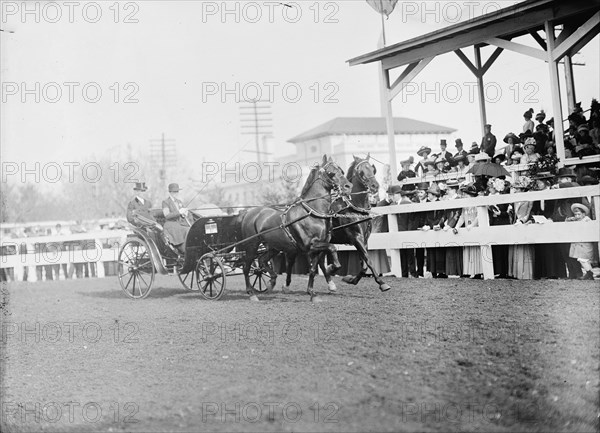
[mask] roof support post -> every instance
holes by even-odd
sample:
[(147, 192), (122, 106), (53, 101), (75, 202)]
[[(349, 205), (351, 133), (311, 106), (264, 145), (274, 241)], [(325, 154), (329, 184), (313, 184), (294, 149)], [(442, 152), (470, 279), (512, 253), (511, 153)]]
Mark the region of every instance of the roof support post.
[(381, 61), (379, 65), (380, 72), (381, 94), (383, 100), (381, 101), (382, 105), (382, 109), (385, 113), (386, 125), (388, 141), (388, 153), (391, 178), (392, 183), (395, 180), (398, 174), (397, 169), (396, 155), (395, 134), (394, 121), (393, 117), (391, 92), (389, 86), (389, 71), (385, 70)]
[(485, 92), (483, 80), (483, 75), (481, 72), (482, 67), (480, 46), (474, 46), (475, 54), (475, 66), (477, 69), (478, 73), (476, 74), (479, 99), (480, 118), (482, 134), (482, 138), (485, 134), (485, 130), (484, 126), (487, 122), (486, 108), (485, 101)]
[(555, 141), (557, 156), (559, 159), (559, 166), (564, 166), (565, 157), (564, 136), (564, 128), (561, 101), (559, 80), (558, 67), (558, 62), (554, 57), (555, 43), (554, 24), (549, 21), (545, 21), (545, 29), (548, 49), (547, 52), (550, 80), (550, 88), (552, 97), (553, 111), (555, 120), (554, 125)]
[(564, 59), (564, 68), (566, 84), (568, 111), (570, 114), (574, 110), (576, 102), (576, 95), (575, 90), (573, 68), (571, 55), (566, 55)]

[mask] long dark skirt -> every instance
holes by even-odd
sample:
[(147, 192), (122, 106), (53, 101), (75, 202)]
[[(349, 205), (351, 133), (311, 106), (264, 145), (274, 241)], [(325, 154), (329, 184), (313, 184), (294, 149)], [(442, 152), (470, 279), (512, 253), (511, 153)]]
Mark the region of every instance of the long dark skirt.
[(560, 244), (535, 244), (534, 278), (566, 278), (567, 276), (565, 258)]
[(461, 247), (446, 247), (445, 265), (446, 275), (456, 275), (460, 276), (463, 275), (463, 253)]
[(432, 273), (433, 276), (440, 273), (446, 274), (446, 252), (447, 248), (427, 248), (427, 270)]
[(509, 269), (508, 260), (508, 245), (492, 245), (493, 262), (494, 274), (499, 275), (504, 277), (508, 275), (508, 267)]

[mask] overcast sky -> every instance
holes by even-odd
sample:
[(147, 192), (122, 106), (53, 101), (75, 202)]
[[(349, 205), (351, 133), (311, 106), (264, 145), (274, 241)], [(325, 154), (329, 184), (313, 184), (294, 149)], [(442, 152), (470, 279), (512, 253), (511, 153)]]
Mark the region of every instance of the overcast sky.
[[(276, 155), (291, 153), (293, 149), (286, 141), (299, 133), (338, 116), (380, 116), (377, 66), (373, 65), (349, 67), (346, 60), (376, 49), (381, 30), (379, 15), (362, 0), (349, 1), (289, 3), (290, 7), (274, 2), (226, 2), (230, 13), (223, 15), (223, 2), (151, 1), (120, 3), (116, 8), (113, 2), (78, 3), (72, 8), (60, 1), (51, 7), (37, 2), (26, 2), (33, 13), (22, 16), (22, 2), (3, 2), (1, 43), (2, 77), (2, 161), (71, 161), (93, 154), (104, 154), (117, 146), (149, 147), (149, 139), (158, 138), (162, 132), (176, 141), (180, 159), (224, 161), (246, 144), (252, 150), (251, 138), (240, 134), (239, 104), (245, 87), (250, 97), (254, 97), (252, 82), (258, 83), (265, 99), (271, 93)], [(434, 94), (419, 93), (394, 100), (394, 115), (414, 118), (456, 128), (465, 143), (480, 139), (479, 114), (476, 96), (469, 92), (475, 78), (453, 53), (436, 58), (414, 82), (422, 89), (434, 90)], [(498, 136), (521, 129), (523, 112), (530, 107), (552, 113), (546, 63), (505, 51), (486, 75), (489, 91), (488, 118)], [(512, 2), (450, 2), (462, 9), (435, 2), (401, 2), (386, 24), (388, 45), (493, 11)], [(575, 67), (578, 100), (582, 100), (585, 110), (599, 93), (599, 44), (597, 36), (576, 59), (586, 65)], [(69, 89), (73, 90), (73, 101), (69, 101)], [(82, 90), (87, 83), (87, 101)], [(33, 94), (24, 93), (23, 83)], [(225, 94), (223, 85), (234, 92)], [(484, 50), (486, 59), (491, 48)]]

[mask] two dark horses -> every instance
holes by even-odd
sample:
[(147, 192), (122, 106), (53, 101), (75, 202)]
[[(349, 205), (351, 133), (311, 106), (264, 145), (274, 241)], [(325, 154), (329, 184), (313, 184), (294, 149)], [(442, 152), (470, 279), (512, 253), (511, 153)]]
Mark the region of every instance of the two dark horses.
[[(380, 280), (369, 259), (366, 247), (371, 228), (370, 220), (353, 225), (352, 223), (361, 219), (367, 219), (369, 210), (368, 193), (377, 191), (379, 187), (374, 175), (374, 167), (366, 160), (355, 158), (346, 177), (340, 167), (324, 155), (322, 164), (313, 168), (298, 199), (283, 211), (269, 207), (261, 207), (252, 209), (239, 217), (242, 239), (250, 239), (241, 245), (241, 250), (245, 251), (244, 273), (247, 291), (253, 301), (258, 300), (251, 287), (249, 274), (253, 261), (258, 257), (260, 265), (268, 271), (270, 277), (269, 290), (275, 286), (277, 275), (270, 265), (270, 259), (280, 252), (284, 253), (286, 257), (287, 286), (289, 286), (293, 264), (298, 253), (308, 254), (310, 266), (307, 292), (311, 295), (311, 301), (320, 301), (313, 289), (315, 275), (319, 264), (331, 288), (331, 277), (341, 268), (335, 247), (332, 242), (352, 244), (356, 247), (363, 261), (372, 271), (382, 291), (388, 290), (389, 286)], [(364, 274), (364, 268), (359, 275), (345, 281), (356, 284)], [(259, 256), (258, 249), (261, 242), (268, 250)], [(326, 255), (330, 258), (331, 263), (326, 269), (323, 262)], [(346, 226), (339, 229), (332, 232), (332, 228)]]

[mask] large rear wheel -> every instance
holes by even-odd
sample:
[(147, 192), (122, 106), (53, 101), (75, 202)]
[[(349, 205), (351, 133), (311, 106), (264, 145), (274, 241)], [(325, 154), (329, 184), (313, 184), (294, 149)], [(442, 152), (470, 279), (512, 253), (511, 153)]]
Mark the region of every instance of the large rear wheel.
[(269, 283), (270, 277), (266, 269), (260, 265), (258, 258), (255, 258), (251, 265), (249, 274), (251, 285), (254, 291), (258, 293), (267, 293), (272, 291), (272, 287)]
[(225, 269), (221, 260), (212, 253), (207, 253), (198, 260), (195, 271), (197, 275), (197, 285), (200, 293), (205, 299), (212, 300), (217, 300), (223, 295), (226, 284), (226, 276)]
[(185, 289), (192, 291), (197, 291), (200, 289), (196, 283), (197, 279), (198, 279), (196, 270), (195, 269), (185, 274), (180, 273), (179, 270), (183, 268), (184, 261), (182, 258), (175, 266), (175, 270), (180, 282)]
[(130, 239), (124, 244), (119, 253), (118, 266), (118, 276), (122, 289), (127, 296), (133, 299), (141, 299), (146, 298), (151, 291), (155, 275), (155, 270), (151, 258), (148, 244), (143, 239)]

